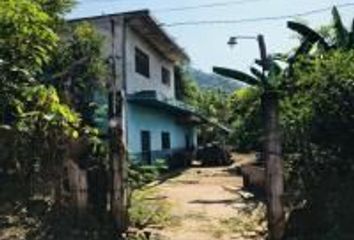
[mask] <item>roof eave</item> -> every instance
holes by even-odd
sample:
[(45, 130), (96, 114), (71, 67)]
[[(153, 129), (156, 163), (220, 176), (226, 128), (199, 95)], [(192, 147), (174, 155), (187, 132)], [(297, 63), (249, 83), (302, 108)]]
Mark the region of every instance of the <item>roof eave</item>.
[[(151, 27), (152, 31), (156, 32), (165, 44), (169, 46), (167, 50), (160, 50), (160, 52), (166, 51), (168, 56), (168, 52), (174, 52), (170, 55), (174, 55), (178, 57), (173, 57), (169, 56), (170, 60), (175, 62), (184, 63), (190, 63), (190, 58), (186, 53), (173, 39), (162, 27), (158, 22), (158, 20), (153, 17), (148, 9), (141, 10), (125, 12), (109, 14), (87, 17), (72, 19), (67, 20), (70, 23), (75, 23), (85, 21), (93, 21), (105, 18), (124, 17), (125, 21), (129, 24), (129, 20), (138, 19), (145, 21), (147, 26)], [(153, 40), (151, 40), (151, 44), (155, 44)], [(147, 39), (152, 36), (145, 36)], [(143, 36), (144, 37), (143, 33), (141, 33)]]
[[(148, 34), (144, 34), (144, 29), (140, 29), (139, 27), (133, 25), (132, 22), (135, 19), (140, 18), (139, 20), (145, 21), (146, 25), (150, 27), (152, 31), (157, 33), (157, 34), (165, 44), (169, 46), (168, 49), (162, 50), (160, 52), (174, 52), (172, 53), (178, 57), (170, 57), (172, 61), (186, 63), (190, 62), (190, 58), (185, 52), (175, 41), (162, 27), (158, 22), (158, 20), (152, 16), (148, 10), (132, 13), (124, 13), (125, 18), (128, 23), (130, 22), (131, 27), (138, 31), (143, 37), (150, 38), (154, 37)], [(152, 38), (151, 44), (155, 44), (158, 47), (159, 44), (156, 44)]]

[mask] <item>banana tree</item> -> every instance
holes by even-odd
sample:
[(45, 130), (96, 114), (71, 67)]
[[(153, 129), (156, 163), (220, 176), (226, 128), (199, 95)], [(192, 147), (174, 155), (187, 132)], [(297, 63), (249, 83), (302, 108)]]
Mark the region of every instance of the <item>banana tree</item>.
[(302, 41), (298, 49), (290, 59), (290, 63), (295, 61), (296, 57), (302, 54), (308, 54), (313, 48), (317, 43), (322, 50), (327, 51), (331, 49), (342, 49), (346, 50), (354, 48), (354, 20), (350, 30), (347, 30), (343, 23), (343, 22), (337, 8), (333, 6), (332, 13), (332, 24), (331, 28), (333, 31), (329, 39), (324, 36), (319, 32), (311, 28), (304, 24), (297, 22), (289, 21), (287, 24), (288, 28), (298, 33), (301, 37)]
[(281, 67), (277, 64), (275, 60), (266, 56), (265, 51), (263, 51), (261, 46), (261, 60), (256, 60), (256, 63), (261, 66), (261, 69), (252, 66), (250, 70), (252, 74), (248, 74), (241, 71), (218, 67), (214, 67), (213, 71), (218, 74), (223, 76), (243, 82), (249, 85), (260, 89), (262, 93), (261, 98), (261, 105), (263, 116), (263, 148), (262, 155), (266, 165), (266, 181), (267, 203), (267, 212), (269, 236), (271, 240), (279, 240), (283, 238), (285, 227), (285, 216), (282, 198), (284, 190), (283, 168), (281, 138), (281, 133), (279, 121), (279, 90), (281, 87), (281, 81), (283, 74)]
[[(313, 49), (315, 54), (322, 54), (330, 50), (334, 49), (338, 49), (345, 50), (354, 49), (354, 20), (350, 30), (346, 29), (337, 8), (333, 6), (332, 11), (332, 23), (328, 31), (328, 28), (324, 34), (321, 30), (317, 31), (306, 25), (302, 23), (291, 21), (287, 21), (287, 27), (297, 33), (301, 36), (301, 42), (298, 48), (291, 54), (287, 56), (282, 56), (282, 61), (286, 63), (287, 67), (284, 72), (285, 80), (291, 79), (293, 74), (293, 67), (294, 63), (298, 60), (299, 56), (310, 56)], [(283, 81), (284, 87), (291, 89), (292, 82)]]

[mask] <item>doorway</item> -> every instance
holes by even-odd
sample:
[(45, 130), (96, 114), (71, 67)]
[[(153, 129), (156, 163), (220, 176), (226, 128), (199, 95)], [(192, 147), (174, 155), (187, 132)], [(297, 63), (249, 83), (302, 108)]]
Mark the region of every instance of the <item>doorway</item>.
[(151, 161), (151, 136), (150, 131), (141, 131), (141, 141), (142, 159), (143, 163), (149, 164), (149, 166), (152, 162)]

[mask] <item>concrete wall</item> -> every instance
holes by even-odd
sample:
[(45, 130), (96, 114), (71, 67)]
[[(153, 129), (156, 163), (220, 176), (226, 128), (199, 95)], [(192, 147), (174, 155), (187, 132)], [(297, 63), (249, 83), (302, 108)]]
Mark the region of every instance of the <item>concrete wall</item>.
[[(112, 40), (114, 37), (114, 42), (115, 50), (114, 48), (116, 65), (115, 67), (117, 78), (116, 86), (118, 90), (123, 88), (123, 64), (124, 64), (123, 60), (124, 56), (123, 51), (123, 39), (124, 37), (123, 18), (119, 16), (110, 18), (103, 18), (89, 19), (89, 23), (93, 25), (99, 34), (103, 37), (104, 41), (103, 43), (102, 52), (103, 58), (112, 61), (112, 55), (113, 51), (112, 46)], [(111, 82), (112, 79), (111, 68), (109, 70), (109, 74), (106, 81)], [(112, 35), (112, 27), (111, 20), (114, 20), (115, 24), (114, 35)]]
[[(107, 79), (105, 79), (106, 82), (111, 89), (115, 87), (117, 92), (124, 89), (124, 63), (125, 65), (124, 57), (124, 46), (125, 30), (123, 18), (122, 16), (116, 16), (108, 18), (94, 18), (89, 20), (89, 23), (93, 25), (98, 33), (103, 37), (103, 46), (101, 50), (103, 58), (108, 60), (111, 64), (115, 58), (115, 64), (114, 68), (116, 75), (115, 84), (113, 84), (113, 75), (111, 66), (109, 66)], [(126, 143), (126, 127), (127, 121), (125, 121), (126, 117), (126, 104), (127, 103), (123, 102), (122, 111), (122, 124), (124, 140)], [(99, 124), (102, 126), (108, 126), (108, 118), (106, 122), (102, 121)], [(108, 95), (106, 96), (98, 96), (101, 98), (106, 98), (106, 104), (108, 104)], [(114, 20), (114, 32), (112, 32), (112, 20)], [(108, 115), (108, 107), (104, 106), (103, 108), (107, 109), (106, 115)], [(106, 91), (105, 94), (109, 94)], [(113, 53), (115, 54), (113, 57)], [(101, 114), (105, 114), (101, 112)]]
[[(142, 37), (137, 35), (134, 31), (128, 28), (126, 34), (127, 39), (126, 48), (126, 84), (128, 94), (145, 90), (155, 90), (163, 94), (169, 98), (175, 98), (174, 69), (174, 64), (163, 57), (145, 42)], [(148, 78), (140, 74), (135, 72), (135, 50), (136, 46), (149, 56), (150, 62), (150, 77)], [(162, 83), (161, 72), (161, 67), (163, 66), (170, 70), (171, 76), (171, 83), (169, 86)]]
[(128, 127), (127, 131), (128, 135), (128, 149), (129, 153), (134, 154), (141, 152), (141, 137), (140, 135), (142, 130), (150, 131), (151, 139), (151, 151), (162, 151), (161, 132), (169, 132), (171, 141), (171, 149), (184, 149), (186, 145), (185, 135), (189, 133), (191, 144), (195, 139), (195, 130), (193, 127), (177, 124), (174, 116), (162, 111), (160, 111), (157, 109), (148, 108), (134, 104), (128, 104), (127, 112), (128, 122)]

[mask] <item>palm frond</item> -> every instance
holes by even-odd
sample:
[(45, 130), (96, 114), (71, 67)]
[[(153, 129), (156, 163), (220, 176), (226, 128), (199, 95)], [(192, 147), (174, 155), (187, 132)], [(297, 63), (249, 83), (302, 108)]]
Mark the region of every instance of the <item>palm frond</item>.
[(300, 45), (292, 55), (288, 57), (287, 62), (290, 64), (296, 63), (295, 62), (299, 56), (308, 54), (312, 48), (313, 47), (313, 43), (311, 43), (308, 39), (304, 39), (301, 43)]
[(265, 70), (269, 70), (271, 66), (272, 58), (268, 56), (265, 62), (263, 60), (257, 59), (255, 61), (256, 64), (261, 67), (265, 69)]
[(326, 49), (329, 49), (329, 46), (325, 39), (318, 33), (316, 31), (309, 27), (304, 24), (296, 22), (290, 21), (288, 21), (287, 25), (289, 29), (290, 29), (296, 32), (302, 36), (302, 37), (308, 41), (308, 43), (312, 45), (318, 42), (320, 44)]
[(259, 79), (262, 79), (263, 77), (263, 73), (258, 69), (254, 67), (251, 67), (250, 69), (251, 73)]
[(332, 10), (333, 22), (335, 33), (336, 43), (338, 47), (347, 47), (349, 43), (349, 34), (347, 30), (344, 26), (340, 15), (337, 8), (335, 7), (334, 6)]
[(241, 71), (235, 70), (219, 67), (213, 67), (213, 72), (217, 74), (221, 75), (225, 77), (240, 81), (250, 85), (257, 86), (261, 86), (261, 82), (256, 78), (248, 74)]

